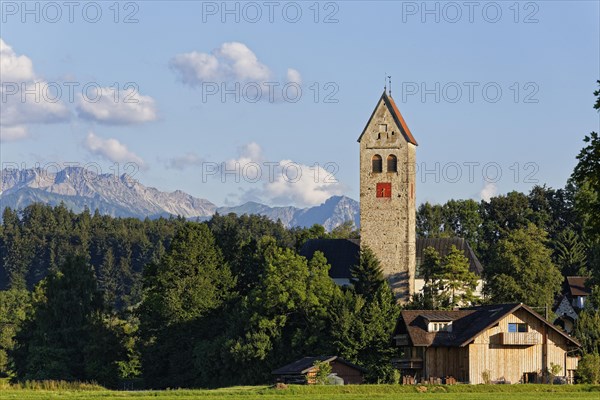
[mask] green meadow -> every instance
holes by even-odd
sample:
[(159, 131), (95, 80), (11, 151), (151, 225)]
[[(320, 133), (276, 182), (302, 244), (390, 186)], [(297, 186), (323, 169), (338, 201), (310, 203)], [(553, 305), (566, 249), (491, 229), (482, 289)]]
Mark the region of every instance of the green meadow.
[(57, 389), (53, 390), (12, 388), (0, 389), (0, 399), (29, 400), (96, 400), (122, 399), (143, 400), (189, 400), (193, 399), (214, 400), (220, 399), (235, 400), (247, 400), (251, 399), (274, 400), (293, 399), (297, 400), (332, 399), (356, 400), (361, 399), (450, 399), (462, 400), (525, 399), (600, 400), (600, 386), (578, 385), (553, 386), (549, 385), (457, 385), (453, 386), (423, 385), (402, 386), (398, 385), (372, 385), (350, 386), (291, 386), (284, 389), (277, 389), (265, 386), (237, 387), (209, 390), (123, 391), (104, 390), (91, 387), (86, 390)]

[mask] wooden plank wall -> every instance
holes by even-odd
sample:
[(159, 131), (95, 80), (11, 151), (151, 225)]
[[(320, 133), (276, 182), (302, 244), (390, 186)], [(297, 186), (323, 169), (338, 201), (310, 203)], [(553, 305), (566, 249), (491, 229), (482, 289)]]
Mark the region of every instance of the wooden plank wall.
[(469, 349), (466, 347), (461, 348), (455, 347), (431, 347), (426, 350), (425, 360), (425, 378), (433, 377), (440, 378), (451, 376), (462, 382), (468, 381), (469, 377), (468, 369), (469, 367)]
[[(469, 381), (474, 384), (483, 383), (482, 373), (486, 370), (490, 371), (490, 377), (491, 381), (505, 380), (511, 383), (519, 383), (525, 373), (536, 373), (540, 376), (553, 363), (560, 365), (563, 369), (559, 375), (565, 375), (565, 352), (567, 348), (567, 339), (555, 332), (525, 310), (518, 310), (514, 313), (502, 319), (497, 326), (491, 328), (477, 337), (469, 347)], [(508, 332), (508, 323), (527, 323), (529, 327), (529, 332), (537, 336), (539, 344), (526, 346), (508, 345), (501, 345), (501, 332)]]
[(340, 378), (344, 379), (344, 384), (360, 384), (364, 383), (364, 377), (362, 372), (352, 367), (334, 360), (330, 364), (332, 368), (332, 373), (336, 373)]

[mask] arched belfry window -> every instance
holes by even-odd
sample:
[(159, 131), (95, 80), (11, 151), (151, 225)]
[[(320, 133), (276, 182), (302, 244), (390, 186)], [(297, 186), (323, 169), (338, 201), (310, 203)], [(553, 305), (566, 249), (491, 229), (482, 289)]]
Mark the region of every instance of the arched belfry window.
[(387, 160), (387, 172), (397, 172), (397, 157), (394, 155), (388, 155)]
[(382, 157), (379, 155), (377, 154), (372, 157), (372, 172), (375, 173), (381, 173), (383, 168), (382, 167)]

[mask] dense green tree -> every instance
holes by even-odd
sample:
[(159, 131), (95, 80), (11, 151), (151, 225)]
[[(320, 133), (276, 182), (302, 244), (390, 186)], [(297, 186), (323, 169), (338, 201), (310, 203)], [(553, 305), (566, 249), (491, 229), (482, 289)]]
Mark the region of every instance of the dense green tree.
[(351, 275), (350, 283), (352, 284), (356, 293), (362, 295), (369, 301), (373, 298), (385, 281), (382, 269), (379, 261), (371, 249), (366, 246), (361, 246), (360, 253), (359, 264), (352, 267), (350, 271)]
[(255, 383), (268, 381), (271, 369), (307, 354), (328, 354), (332, 348), (324, 338), (329, 305), (340, 290), (328, 276), (329, 265), (323, 255), (317, 251), (309, 263), (291, 249), (279, 247), (272, 239), (264, 238), (259, 245), (263, 261), (262, 272), (258, 283), (242, 303), (236, 315), (237, 330), (226, 344), (238, 372), (238, 383)]
[(107, 325), (103, 315), (104, 307), (101, 294), (97, 288), (93, 271), (83, 257), (69, 257), (41, 283), (34, 297), (34, 310), (32, 316), (25, 321), (15, 338), (16, 344), (12, 352), (17, 378), (39, 380), (45, 379), (64, 380), (96, 381), (105, 385), (114, 386), (118, 378), (118, 361), (125, 357), (119, 337)]
[(367, 381), (374, 383), (393, 383), (396, 378), (390, 361), (397, 355), (397, 349), (391, 345), (391, 338), (399, 314), (399, 310), (392, 292), (388, 284), (384, 281), (377, 289), (372, 299), (368, 301), (361, 295), (350, 290), (346, 291), (335, 298), (331, 305), (330, 318), (330, 330), (328, 334), (337, 354), (348, 360), (366, 368), (368, 372)]
[(295, 245), (296, 250), (299, 251), (302, 247), (308, 240), (315, 239), (319, 239), (326, 238), (327, 234), (324, 227), (318, 224), (315, 224), (310, 227), (296, 227), (291, 229), (290, 231), (294, 237)]
[(440, 277), (442, 274), (442, 261), (438, 252), (432, 247), (427, 247), (423, 253), (423, 260), (418, 275), (423, 278), (424, 282), (422, 293), (415, 295), (408, 307), (408, 308), (419, 309), (439, 309), (444, 306), (440, 294), (442, 290), (442, 284), (440, 281)]
[(475, 301), (474, 291), (477, 287), (478, 279), (477, 275), (469, 270), (469, 262), (462, 252), (453, 245), (447, 255), (442, 258), (434, 247), (427, 247), (423, 253), (423, 261), (419, 273), (424, 281), (422, 293), (416, 294), (406, 308), (413, 309), (451, 309), (459, 305), (464, 306), (469, 305)]
[(597, 385), (600, 383), (600, 354), (596, 353), (584, 354), (579, 363), (578, 361), (577, 378), (578, 383)]
[(576, 234), (579, 230), (579, 227), (573, 205), (573, 192), (569, 189), (553, 189), (546, 186), (536, 186), (533, 187), (528, 195), (529, 202), (529, 206), (532, 211), (529, 220), (548, 233), (551, 240), (557, 240), (558, 235), (565, 230), (575, 230)]
[(221, 250), (224, 258), (230, 267), (232, 273), (237, 279), (236, 290), (243, 294), (247, 294), (256, 283), (258, 272), (249, 267), (256, 266), (255, 261), (247, 259), (255, 253), (257, 242), (266, 236), (273, 237), (278, 245), (284, 247), (294, 247), (294, 238), (291, 232), (285, 228), (281, 222), (271, 221), (267, 216), (251, 215), (238, 215), (231, 213), (224, 216), (217, 214), (212, 217), (208, 224), (217, 244)]
[(495, 247), (492, 259), (487, 266), (485, 271), (486, 283), (484, 290), (491, 302), (522, 302), (531, 306), (551, 306), (555, 297), (559, 292), (563, 279), (558, 269), (552, 262), (550, 249), (546, 247), (547, 235), (544, 231), (531, 223), (525, 228), (510, 231), (505, 238), (501, 239)]
[(143, 353), (142, 361), (144, 376), (148, 385), (155, 387), (178, 386), (190, 386), (196, 378), (193, 357), (193, 349), (198, 330), (202, 323), (202, 317), (219, 308), (229, 299), (234, 282), (231, 273), (221, 254), (207, 225), (195, 223), (187, 223), (178, 230), (167, 251), (158, 264), (148, 266), (145, 271), (144, 282), (144, 297), (140, 309), (140, 334), (143, 340)]
[(442, 206), (435, 204), (433, 205), (427, 202), (420, 205), (417, 210), (416, 223), (417, 235), (423, 237), (445, 237), (449, 236), (444, 232), (444, 219)]
[(586, 248), (583, 242), (575, 231), (567, 229), (559, 233), (554, 243), (554, 258), (557, 266), (561, 271), (564, 276), (569, 276), (588, 275)]
[(469, 269), (470, 265), (469, 260), (465, 257), (463, 252), (452, 245), (449, 253), (443, 258), (440, 276), (441, 285), (443, 289), (442, 295), (447, 299), (447, 304), (450, 309), (458, 306), (470, 305), (475, 300), (474, 292), (477, 287), (478, 279), (477, 275)]
[[(591, 132), (589, 136), (585, 136), (584, 141), (586, 144), (577, 156), (578, 161), (570, 180), (576, 185), (575, 203), (575, 207), (578, 216), (582, 222), (584, 233), (589, 243), (589, 269), (591, 273), (590, 286), (597, 286), (596, 290), (600, 292), (600, 218), (598, 217), (600, 214), (600, 137), (597, 132)], [(596, 99), (594, 107), (600, 113), (600, 90), (593, 92)], [(600, 85), (600, 80), (596, 82)]]
[(360, 235), (358, 230), (354, 227), (354, 222), (349, 220), (332, 229), (328, 236), (329, 238), (334, 239), (358, 239)]
[(184, 221), (175, 218), (142, 221), (131, 218), (123, 219), (100, 215), (97, 211), (92, 218), (87, 210), (79, 214), (69, 211), (62, 205), (55, 207), (39, 204), (33, 204), (18, 212), (7, 208), (4, 212), (0, 234), (0, 288), (26, 288), (30, 289), (61, 263), (72, 253), (80, 254), (91, 264), (100, 280), (100, 289), (110, 298), (109, 305), (114, 306), (120, 311), (139, 302), (141, 298), (141, 276), (144, 265), (160, 257), (160, 253), (172, 238), (175, 230)]
[(442, 212), (445, 231), (450, 232), (452, 236), (463, 238), (467, 241), (474, 250), (477, 250), (481, 237), (481, 228), (483, 221), (479, 209), (480, 205), (472, 199), (466, 200), (450, 200), (445, 203), (442, 208)]
[(0, 291), (0, 376), (8, 376), (12, 373), (10, 372), (8, 355), (14, 348), (14, 338), (19, 328), (31, 310), (31, 294), (27, 291), (23, 289), (12, 289), (8, 290)]
[(23, 289), (27, 288), (26, 278), (29, 267), (30, 256), (27, 250), (27, 240), (21, 232), (21, 222), (17, 213), (9, 208), (6, 208), (3, 213), (2, 221), (3, 221), (1, 256), (2, 258), (0, 268), (1, 271), (0, 276), (3, 280), (0, 284), (1, 289), (9, 288)]
[(594, 301), (587, 301), (584, 309), (580, 312), (578, 320), (576, 321), (574, 334), (581, 344), (583, 352), (586, 354), (592, 354), (590, 353), (600, 354), (600, 309), (598, 309)]
[(531, 221), (533, 211), (529, 205), (529, 200), (525, 194), (514, 191), (504, 195), (493, 197), (488, 202), (482, 201), (480, 209), (482, 216), (483, 223), (482, 228), (482, 242), (479, 247), (479, 251), (484, 265), (488, 263), (493, 255), (493, 250), (498, 241), (504, 238), (511, 232), (518, 229), (526, 228)]

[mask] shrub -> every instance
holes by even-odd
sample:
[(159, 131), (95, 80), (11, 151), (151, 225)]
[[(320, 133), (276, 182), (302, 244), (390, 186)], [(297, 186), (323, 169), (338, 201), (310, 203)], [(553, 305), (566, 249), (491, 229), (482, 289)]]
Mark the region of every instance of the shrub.
[(330, 364), (326, 362), (318, 362), (318, 361), (314, 363), (314, 365), (317, 369), (315, 377), (315, 383), (317, 384), (324, 385), (329, 383), (328, 381), (328, 377), (331, 373), (332, 372), (332, 368)]
[(600, 382), (600, 355), (592, 353), (584, 355), (578, 364), (577, 375), (578, 383), (599, 384)]
[(549, 380), (549, 384), (553, 384), (555, 379), (560, 373), (562, 371), (562, 367), (558, 364), (552, 363), (551, 361), (549, 369), (548, 367)]
[(484, 384), (489, 385), (491, 382), (491, 372), (487, 369), (481, 372), (482, 379), (484, 383)]

